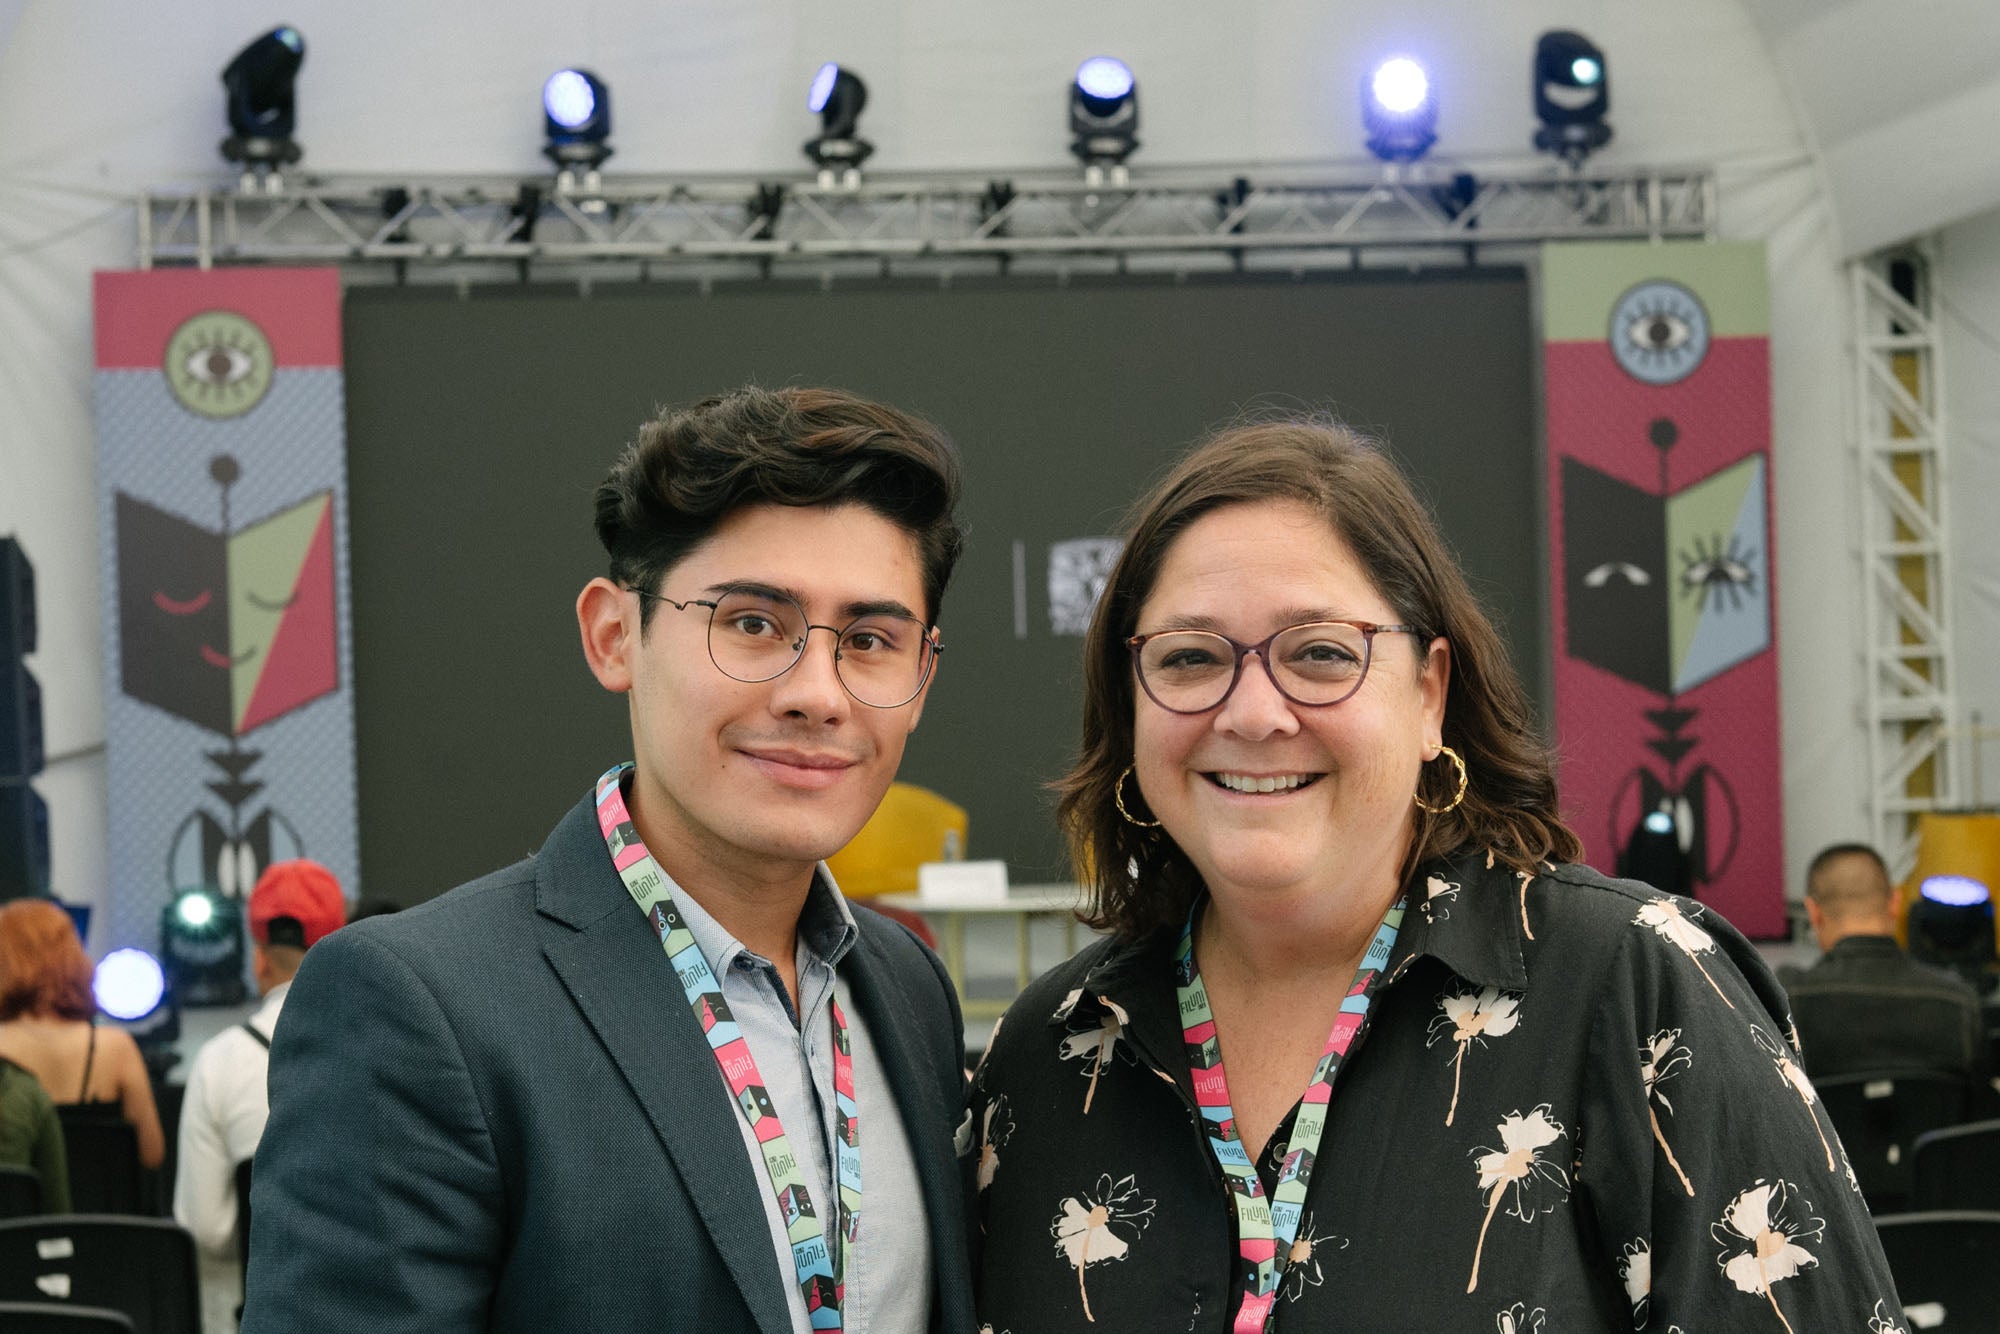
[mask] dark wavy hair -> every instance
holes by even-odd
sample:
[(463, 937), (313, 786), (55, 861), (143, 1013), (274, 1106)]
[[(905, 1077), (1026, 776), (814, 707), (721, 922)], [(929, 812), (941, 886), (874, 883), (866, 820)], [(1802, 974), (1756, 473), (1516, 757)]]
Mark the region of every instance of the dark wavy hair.
[[(684, 408), (666, 410), (642, 427), (636, 441), (625, 449), (595, 493), (595, 526), (609, 560), (609, 578), (621, 586), (656, 594), (667, 572), (714, 531), (729, 514), (746, 505), (827, 506), (849, 503), (865, 506), (908, 532), (916, 541), (923, 569), (927, 620), (933, 623), (966, 537), (954, 514), (962, 487), (957, 450), (941, 430), (922, 418), (840, 390), (824, 388), (765, 389), (746, 386)], [(648, 626), (655, 604), (642, 598), (641, 626)]]
[[(1452, 668), (1443, 723), (1443, 740), (1460, 754), (1470, 775), (1463, 802), (1447, 813), (1431, 815), (1412, 805), (1415, 833), (1401, 873), (1405, 881), (1420, 863), (1471, 846), (1484, 847), (1518, 871), (1581, 856), (1581, 843), (1559, 816), (1551, 755), (1537, 733), (1530, 704), (1497, 633), (1473, 594), (1426, 508), (1379, 446), (1341, 425), (1317, 419), (1281, 419), (1234, 426), (1201, 442), (1136, 504), (1127, 525), (1127, 543), (1105, 586), (1086, 637), (1084, 708), (1080, 752), (1070, 772), (1057, 782), (1058, 812), (1079, 875), (1088, 881), (1088, 923), (1131, 939), (1183, 920), (1202, 884), (1193, 863), (1163, 831), (1137, 828), (1117, 812), (1114, 785), (1133, 760), (1135, 677), (1126, 643), (1174, 540), (1201, 516), (1228, 505), (1278, 500), (1299, 501), (1324, 517), (1402, 621), (1450, 642)], [(1428, 806), (1450, 801), (1457, 777), (1447, 760), (1425, 766), (1418, 788)], [(1145, 818), (1135, 787), (1127, 785), (1126, 803)], [(1429, 640), (1415, 640), (1420, 660)]]
[(0, 908), (0, 1022), (25, 1016), (56, 1017), (72, 1020), (89, 1020), (97, 1011), (92, 985), (95, 970), (80, 941), (68, 911), (45, 899), (20, 899)]

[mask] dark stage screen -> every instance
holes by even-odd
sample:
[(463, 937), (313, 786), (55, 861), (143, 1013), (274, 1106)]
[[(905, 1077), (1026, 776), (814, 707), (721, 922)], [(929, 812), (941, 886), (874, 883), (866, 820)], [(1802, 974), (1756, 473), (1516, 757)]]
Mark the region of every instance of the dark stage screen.
[(592, 288), (353, 288), (345, 307), (361, 867), (367, 893), (412, 903), (530, 852), (602, 770), (631, 754), (623, 699), (604, 695), (584, 666), (572, 609), (578, 588), (605, 566), (591, 528), (591, 493), (615, 455), (659, 404), (682, 403), (743, 382), (834, 384), (926, 414), (947, 427), (965, 456), (968, 549), (942, 611), (948, 654), (901, 773), (969, 808), (969, 856), (1005, 858), (1017, 884), (1066, 876), (1045, 784), (1065, 767), (1075, 739), (1081, 637), (1059, 622), (1082, 613), (1070, 600), (1128, 503), (1188, 442), (1243, 412), (1268, 407), (1327, 410), (1385, 439), (1430, 503), (1501, 626), (1535, 697), (1543, 701), (1546, 628), (1533, 330), (1526, 274), (1510, 269), (1420, 274), (928, 283), (645, 285)]

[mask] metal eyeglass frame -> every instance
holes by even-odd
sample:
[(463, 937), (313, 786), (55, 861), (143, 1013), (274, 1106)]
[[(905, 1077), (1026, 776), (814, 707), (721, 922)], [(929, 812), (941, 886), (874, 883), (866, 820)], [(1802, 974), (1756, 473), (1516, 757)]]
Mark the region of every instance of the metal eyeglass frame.
[(711, 616), (704, 633), (704, 646), (712, 664), (728, 678), (747, 684), (759, 684), (777, 679), (796, 666), (803, 657), (811, 631), (821, 628), (835, 635), (834, 672), (843, 689), (858, 703), (870, 708), (891, 709), (903, 707), (921, 694), (945, 647), (935, 626), (925, 628), (922, 633), (930, 651), (916, 685), (908, 696), (896, 703), (880, 704), (860, 697), (841, 673), (839, 645), (849, 629), (869, 616), (858, 617), (844, 628), (810, 622), (802, 606), (793, 599), (786, 598), (798, 611), (804, 625), (790, 662), (770, 675), (757, 678), (745, 678), (727, 670), (716, 659), (713, 646), (713, 619), (720, 602), (707, 599), (678, 600), (637, 588), (630, 588), (637, 595), (682, 611), (695, 606), (708, 608)]
[[(1124, 640), (1133, 660), (1133, 669), (1146, 696), (1161, 709), (1183, 716), (1195, 716), (1215, 710), (1227, 702), (1241, 680), (1245, 656), (1255, 653), (1270, 682), (1282, 697), (1294, 705), (1306, 708), (1320, 708), (1338, 705), (1358, 692), (1372, 664), (1373, 638), (1380, 633), (1405, 633), (1425, 639), (1431, 638), (1420, 626), (1405, 624), (1380, 624), (1356, 620), (1337, 619), (1305, 622), (1282, 627), (1255, 644), (1244, 644), (1216, 631), (1181, 629), (1134, 635)], [(1295, 630), (1314, 625), (1344, 625), (1361, 631), (1364, 641), (1364, 654), (1361, 668), (1351, 688), (1334, 700), (1302, 701), (1287, 691), (1270, 666), (1269, 649), (1276, 639)], [(1145, 642), (1168, 634), (1203, 633), (1230, 645), (1234, 656), (1232, 675), (1226, 688), (1216, 702), (1199, 709), (1179, 709), (1165, 703), (1155, 694), (1143, 667), (1141, 652)]]

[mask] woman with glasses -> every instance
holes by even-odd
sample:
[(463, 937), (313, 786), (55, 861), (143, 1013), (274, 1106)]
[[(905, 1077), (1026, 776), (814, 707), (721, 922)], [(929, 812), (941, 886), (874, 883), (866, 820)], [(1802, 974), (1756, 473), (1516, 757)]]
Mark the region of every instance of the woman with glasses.
[(1425, 510), (1384, 454), (1340, 427), (1289, 420), (1229, 429), (1190, 453), (1139, 505), (1088, 634), (1082, 746), (1059, 805), (1103, 940), (1030, 987), (1006, 1016), (976, 1077), (963, 1142), (973, 1180), (978, 1311), (994, 1334), (1156, 1330), (1660, 1331), (1900, 1329), (1895, 1292), (1851, 1172), (1797, 1065), (1781, 993), (1749, 945), (1724, 921), (1689, 902), (1591, 872), (1560, 814), (1551, 763), (1505, 649)]

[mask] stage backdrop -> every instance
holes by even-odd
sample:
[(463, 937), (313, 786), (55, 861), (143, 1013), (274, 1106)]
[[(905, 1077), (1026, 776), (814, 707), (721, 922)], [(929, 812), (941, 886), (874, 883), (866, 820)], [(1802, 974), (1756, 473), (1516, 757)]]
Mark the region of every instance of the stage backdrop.
[(1546, 627), (1530, 296), (1519, 268), (1454, 273), (1109, 280), (893, 283), (667, 285), (494, 289), (351, 288), (345, 311), (354, 554), (357, 723), (365, 882), (371, 892), (414, 901), (529, 852), (606, 766), (631, 754), (624, 701), (602, 693), (583, 665), (572, 606), (581, 584), (605, 567), (591, 528), (592, 492), (617, 452), (659, 403), (682, 403), (746, 381), (837, 384), (935, 417), (963, 449), (970, 542), (941, 617), (948, 650), (902, 773), (969, 808), (971, 856), (1005, 858), (1019, 882), (1065, 873), (1045, 785), (1070, 761), (1078, 723), (1080, 635), (1123, 509), (1181, 448), (1210, 427), (1256, 405), (1330, 408), (1387, 439), (1430, 500), (1538, 691)]
[(339, 279), (334, 270), (100, 272), (95, 287), (98, 478), (101, 524), (110, 854), (104, 944), (157, 947), (161, 911), (176, 890), (200, 884), (242, 898), (270, 861), (305, 855), (325, 863), (352, 890), (358, 870), (348, 606)]
[(1609, 869), (1645, 813), (1667, 810), (1692, 863), (1695, 894), (1753, 937), (1784, 932), (1782, 807), (1773, 575), (1768, 324), (1763, 251), (1759, 245), (1552, 244), (1543, 250), (1543, 283), (1557, 735), (1565, 809), (1595, 864)]

